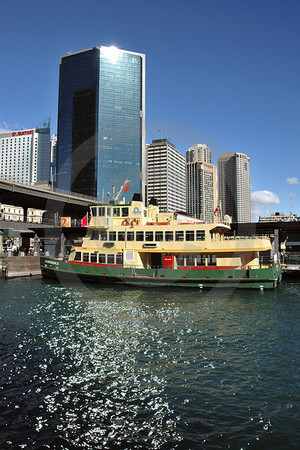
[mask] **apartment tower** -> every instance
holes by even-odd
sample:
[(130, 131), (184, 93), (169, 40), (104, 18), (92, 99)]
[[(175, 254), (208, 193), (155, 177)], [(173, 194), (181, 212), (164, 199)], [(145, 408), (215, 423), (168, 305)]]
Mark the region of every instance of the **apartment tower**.
[(152, 140), (151, 144), (147, 145), (147, 195), (148, 201), (153, 197), (157, 199), (159, 208), (161, 212), (168, 211), (186, 211), (186, 197), (185, 174), (185, 159), (183, 154), (179, 152), (171, 142), (167, 139)]
[(218, 159), (218, 183), (219, 201), (220, 201), (223, 214), (227, 214), (232, 217), (233, 222), (251, 222), (251, 201), (250, 178), (250, 160), (247, 154), (228, 152), (221, 155)]
[(145, 134), (145, 55), (110, 47), (99, 46), (61, 57), (60, 64), (58, 122), (58, 136), (56, 170), (57, 187), (62, 189), (96, 197), (106, 202), (111, 199), (114, 191), (118, 191), (126, 178), (131, 182), (126, 200), (131, 200), (133, 193), (144, 193), (144, 181), (142, 175), (144, 172)]
[(211, 161), (211, 151), (205, 144), (196, 144), (188, 149), (186, 153), (186, 170), (187, 192), (187, 213), (194, 217), (202, 220), (207, 223), (212, 223), (214, 220), (214, 212), (216, 205), (216, 170)]

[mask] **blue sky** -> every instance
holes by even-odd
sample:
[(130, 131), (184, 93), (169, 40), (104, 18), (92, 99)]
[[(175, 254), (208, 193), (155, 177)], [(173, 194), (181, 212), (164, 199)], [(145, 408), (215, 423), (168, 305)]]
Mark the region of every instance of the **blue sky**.
[(292, 199), (294, 213), (300, 214), (300, 147), (300, 31), (300, 0), (84, 0), (53, 0), (49, 2), (13, 0), (7, 1), (1, 0), (0, 5), (1, 22), (0, 33), (0, 129), (32, 128), (51, 114), (52, 132), (56, 132), (59, 62), (61, 55), (99, 45), (109, 45), (146, 54), (146, 114), (147, 142), (160, 137), (159, 129), (163, 130), (163, 137), (171, 138), (178, 149), (184, 153), (187, 148), (196, 143), (205, 143), (211, 148), (215, 165), (219, 155), (226, 151), (247, 153), (251, 161), (251, 183), (254, 213), (290, 212)]

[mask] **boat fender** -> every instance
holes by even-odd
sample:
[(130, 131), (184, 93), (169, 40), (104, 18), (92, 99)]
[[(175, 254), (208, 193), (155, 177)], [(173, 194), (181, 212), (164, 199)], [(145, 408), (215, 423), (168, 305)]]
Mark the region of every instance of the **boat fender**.
[(138, 225), (139, 224), (139, 220), (137, 219), (133, 219), (131, 222), (131, 226)]
[(123, 220), (121, 224), (122, 225), (129, 225), (130, 224), (130, 220), (127, 218)]

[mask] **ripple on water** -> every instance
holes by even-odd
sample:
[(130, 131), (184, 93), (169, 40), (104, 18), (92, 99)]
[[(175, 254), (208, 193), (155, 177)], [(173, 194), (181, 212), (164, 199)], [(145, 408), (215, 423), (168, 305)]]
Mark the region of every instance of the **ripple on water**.
[[(282, 291), (274, 293), (198, 292), (104, 288), (64, 286), (39, 282), (20, 284), (16, 282), (2, 285), (7, 292), (0, 308), (0, 328), (3, 350), (1, 357), (2, 368), (1, 387), (3, 395), (0, 405), (0, 448), (23, 446), (38, 448), (46, 444), (53, 448), (170, 448), (243, 448), (274, 448), (278, 445), (294, 445), (299, 439), (299, 407), (298, 392), (295, 382), (299, 382), (299, 374), (293, 369), (299, 361), (299, 351), (293, 338), (299, 329), (294, 315), (300, 303), (291, 298), (292, 315), (283, 301)], [(298, 293), (290, 286), (284, 293), (288, 296)], [(286, 332), (288, 322), (290, 333)]]

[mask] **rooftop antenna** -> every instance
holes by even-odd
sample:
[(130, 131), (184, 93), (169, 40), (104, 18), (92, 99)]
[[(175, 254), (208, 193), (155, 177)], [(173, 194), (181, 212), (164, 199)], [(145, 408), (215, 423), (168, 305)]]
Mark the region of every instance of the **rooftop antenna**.
[(291, 214), (292, 216), (293, 212), (293, 199), (295, 195), (294, 193), (290, 193), (291, 207), (290, 215)]

